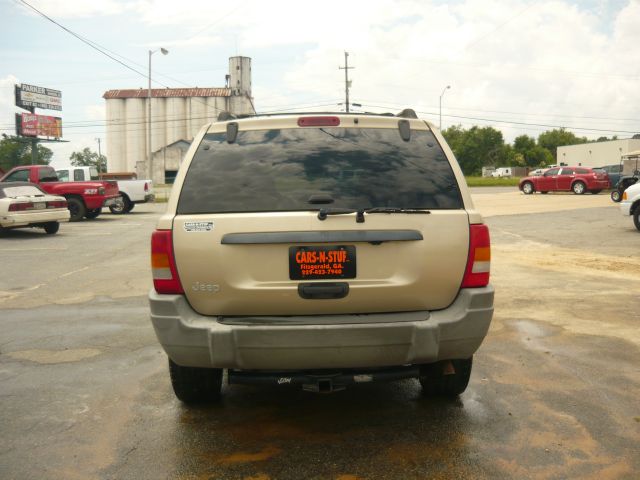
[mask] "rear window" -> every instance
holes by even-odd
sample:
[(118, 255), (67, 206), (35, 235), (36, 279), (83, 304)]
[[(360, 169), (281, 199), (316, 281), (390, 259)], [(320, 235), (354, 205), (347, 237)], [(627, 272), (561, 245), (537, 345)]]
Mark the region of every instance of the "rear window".
[(8, 186), (0, 189), (0, 198), (8, 197), (29, 196), (44, 196), (44, 192), (34, 185), (21, 185), (16, 187)]
[[(458, 185), (450, 165), (442, 149), (431, 132), (413, 130), (409, 142), (403, 141), (397, 129), (302, 128), (298, 129), (239, 131), (236, 142), (228, 145), (225, 133), (210, 133), (204, 137), (187, 172), (180, 196), (177, 210), (178, 214), (275, 211), (317, 210), (322, 207), (358, 209), (376, 207), (418, 208), (431, 209), (462, 209), (463, 205)], [(332, 203), (320, 205), (308, 202), (313, 194), (332, 198)]]

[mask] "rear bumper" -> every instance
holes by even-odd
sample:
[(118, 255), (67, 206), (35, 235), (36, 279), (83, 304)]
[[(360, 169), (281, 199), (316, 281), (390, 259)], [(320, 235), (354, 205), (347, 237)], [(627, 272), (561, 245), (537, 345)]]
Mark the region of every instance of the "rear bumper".
[(487, 333), (493, 313), (493, 286), (463, 290), (449, 308), (437, 311), (371, 314), (372, 323), (362, 323), (368, 315), (356, 315), (283, 317), (281, 322), (270, 316), (267, 323), (247, 324), (255, 321), (256, 317), (245, 319), (234, 317), (231, 325), (225, 318), (200, 315), (193, 310), (183, 295), (158, 295), (153, 288), (149, 294), (152, 322), (159, 341), (170, 358), (182, 366), (268, 370), (279, 369), (292, 370), (338, 368), (382, 367), (429, 363), (439, 360), (471, 357), (479, 347)]
[(147, 194), (145, 195), (143, 200), (141, 200), (133, 201), (134, 204), (143, 203), (155, 202), (155, 196), (152, 192), (151, 194)]
[(50, 222), (68, 222), (70, 214), (68, 210), (64, 209), (65, 210), (46, 210), (8, 214), (0, 217), (0, 226), (7, 228), (23, 227), (41, 225)]

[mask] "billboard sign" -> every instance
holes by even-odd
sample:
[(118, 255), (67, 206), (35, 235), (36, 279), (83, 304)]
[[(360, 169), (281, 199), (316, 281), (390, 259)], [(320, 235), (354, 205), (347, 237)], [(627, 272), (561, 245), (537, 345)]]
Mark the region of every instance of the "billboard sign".
[(46, 116), (27, 113), (23, 113), (21, 114), (16, 114), (17, 120), (16, 122), (19, 127), (18, 135), (36, 137), (62, 138), (62, 119), (59, 117)]
[(25, 84), (24, 83), (20, 85), (15, 85), (15, 101), (17, 106), (28, 110), (35, 108), (47, 109), (62, 111), (61, 100), (61, 91)]

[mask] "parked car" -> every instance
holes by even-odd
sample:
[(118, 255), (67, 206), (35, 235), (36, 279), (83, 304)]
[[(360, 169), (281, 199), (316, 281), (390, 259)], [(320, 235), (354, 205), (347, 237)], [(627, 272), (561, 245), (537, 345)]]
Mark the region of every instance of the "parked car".
[(0, 182), (0, 234), (9, 229), (20, 228), (43, 228), (47, 234), (54, 234), (58, 232), (60, 222), (68, 222), (70, 215), (65, 198), (57, 195), (49, 195), (36, 185), (26, 182)]
[(604, 189), (609, 188), (609, 180), (607, 175), (604, 171), (592, 168), (579, 166), (577, 167), (567, 167), (563, 166), (549, 169), (540, 176), (530, 176), (522, 178), (519, 183), (519, 189), (526, 194), (531, 194), (535, 192), (539, 192), (545, 194), (551, 191), (572, 191), (576, 194), (582, 194), (588, 191), (593, 194), (598, 194)]
[[(119, 199), (114, 204), (109, 206), (110, 211), (115, 214), (123, 214), (128, 213), (134, 208), (135, 204), (151, 202), (155, 199), (153, 188), (153, 184), (151, 180), (124, 179), (118, 179), (117, 184), (119, 192)], [(102, 179), (96, 167), (67, 165), (59, 168), (56, 172), (60, 181), (75, 181), (97, 180)]]
[(59, 182), (55, 169), (47, 165), (16, 166), (0, 178), (0, 182), (13, 182), (26, 181), (40, 185), (41, 189), (50, 194), (63, 196), (66, 200), (70, 214), (70, 221), (79, 221), (83, 218), (92, 219), (99, 215), (103, 207), (115, 204), (119, 196), (116, 182), (108, 181)]
[(455, 396), (465, 391), (471, 374), (472, 358), (487, 333), (493, 313), (493, 288), (489, 282), (490, 252), (489, 230), (473, 203), (462, 172), (439, 130), (407, 109), (397, 116), (365, 114), (294, 114), (221, 120), (204, 126), (191, 145), (177, 175), (167, 208), (151, 238), (153, 288), (149, 295), (152, 322), (159, 341), (169, 357), (169, 372), (175, 395), (184, 402), (218, 399), (221, 392), (224, 368), (230, 383), (284, 384), (327, 393), (357, 383), (418, 377), (425, 393)]
[(625, 190), (622, 196), (622, 200), (620, 205), (621, 213), (626, 216), (632, 215), (634, 224), (638, 231), (640, 231), (640, 183), (633, 184)]
[(623, 166), (621, 163), (618, 164), (609, 165), (605, 166), (596, 168), (600, 169), (607, 173), (610, 183), (611, 188), (615, 189), (618, 183), (622, 176)]

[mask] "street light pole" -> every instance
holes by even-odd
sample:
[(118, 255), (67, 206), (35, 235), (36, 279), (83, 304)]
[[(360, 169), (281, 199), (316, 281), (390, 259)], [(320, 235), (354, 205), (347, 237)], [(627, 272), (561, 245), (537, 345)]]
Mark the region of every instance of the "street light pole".
[[(151, 119), (152, 87), (151, 64), (152, 54), (158, 51), (158, 49), (148, 51), (148, 102), (147, 133), (148, 163), (145, 174), (147, 178), (151, 178), (152, 164), (152, 138)], [(164, 48), (160, 48), (159, 50), (163, 55), (167, 55), (170, 52)]]
[(439, 101), (439, 128), (441, 131), (442, 127), (442, 98), (446, 91), (446, 90), (451, 88), (450, 84), (449, 86), (448, 84), (443, 90), (440, 96)]
[(98, 145), (98, 153), (99, 155), (97, 164), (98, 172), (99, 174), (103, 173), (101, 171), (101, 139), (102, 138), (98, 137), (94, 139), (97, 141)]

